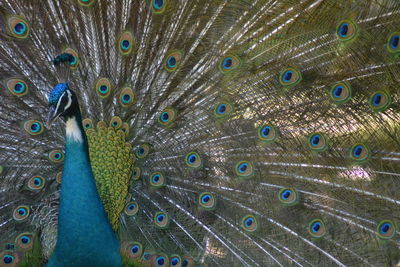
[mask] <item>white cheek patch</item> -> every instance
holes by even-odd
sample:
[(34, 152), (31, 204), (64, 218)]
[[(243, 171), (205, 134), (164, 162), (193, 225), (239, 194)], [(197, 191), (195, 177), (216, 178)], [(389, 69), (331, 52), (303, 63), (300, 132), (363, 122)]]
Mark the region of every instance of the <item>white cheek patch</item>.
[(82, 133), (77, 121), (75, 117), (71, 117), (73, 118), (69, 118), (66, 122), (66, 138), (78, 143), (82, 143), (83, 141)]

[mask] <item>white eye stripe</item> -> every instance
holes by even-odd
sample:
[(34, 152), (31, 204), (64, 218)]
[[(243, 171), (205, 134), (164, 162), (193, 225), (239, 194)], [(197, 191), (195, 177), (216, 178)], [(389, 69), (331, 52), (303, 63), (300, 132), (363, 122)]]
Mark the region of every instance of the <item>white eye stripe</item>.
[(59, 99), (57, 103), (57, 105), (55, 111), (57, 113), (62, 100), (66, 92), (64, 92)]
[(65, 106), (63, 111), (67, 110), (72, 104), (72, 95), (70, 91), (68, 90), (66, 90), (61, 96), (58, 101), (56, 108), (56, 113), (57, 113), (62, 101), (65, 96), (66, 92), (68, 95), (68, 102), (66, 106)]
[(72, 102), (72, 95), (70, 91), (69, 90), (65, 91), (68, 93), (68, 102), (64, 109), (64, 111), (66, 110), (71, 106)]

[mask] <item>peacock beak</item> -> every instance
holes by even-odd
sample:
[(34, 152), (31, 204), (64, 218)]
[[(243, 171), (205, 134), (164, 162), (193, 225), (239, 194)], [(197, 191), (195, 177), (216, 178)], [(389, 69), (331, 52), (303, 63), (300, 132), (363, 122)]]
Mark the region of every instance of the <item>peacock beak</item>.
[(50, 107), (47, 118), (46, 123), (46, 128), (50, 129), (51, 128), (51, 124), (61, 115), (61, 112), (57, 112), (57, 111), (56, 107), (52, 106), (50, 106)]

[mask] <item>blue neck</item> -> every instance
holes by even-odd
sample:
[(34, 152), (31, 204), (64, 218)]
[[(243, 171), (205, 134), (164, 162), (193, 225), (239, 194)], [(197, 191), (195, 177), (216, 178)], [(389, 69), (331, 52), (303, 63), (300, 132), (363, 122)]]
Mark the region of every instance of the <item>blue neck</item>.
[[(109, 222), (97, 190), (89, 159), (87, 139), (82, 127), (80, 113), (75, 116), (67, 119), (67, 125), (65, 161), (62, 175), (61, 196), (58, 219), (58, 238), (56, 248), (52, 256), (49, 261), (48, 266), (121, 266), (121, 259), (119, 253), (119, 243), (115, 235)], [(80, 140), (76, 138), (80, 133), (75, 131), (80, 131), (82, 139)], [(71, 130), (75, 132), (71, 136)]]

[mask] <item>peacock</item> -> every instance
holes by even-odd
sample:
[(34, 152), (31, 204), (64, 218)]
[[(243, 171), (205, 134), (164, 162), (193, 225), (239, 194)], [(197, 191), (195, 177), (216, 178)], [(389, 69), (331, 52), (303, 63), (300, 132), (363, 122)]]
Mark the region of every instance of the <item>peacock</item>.
[(97, 267), (136, 266), (400, 266), (400, 2), (396, 0), (61, 0), (1, 0), (0, 8), (0, 266)]

